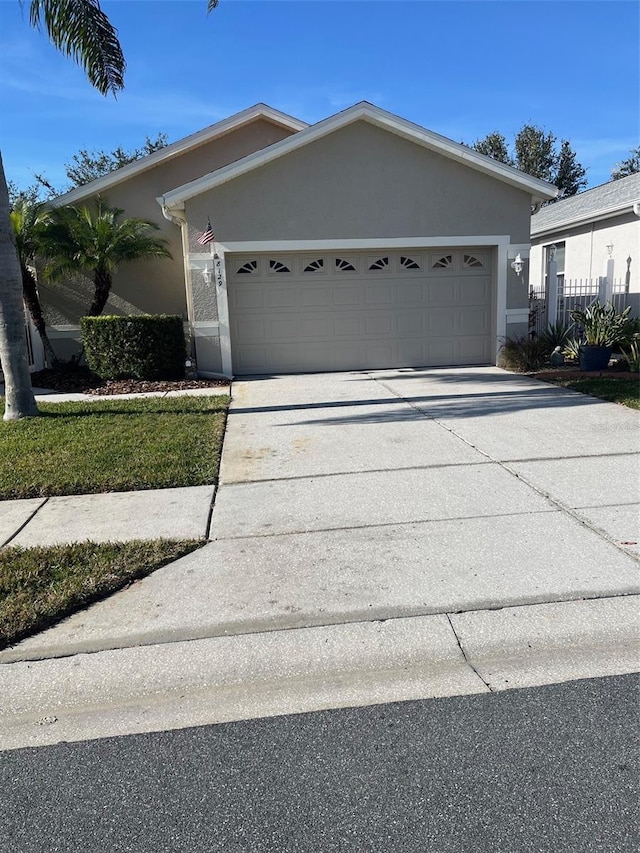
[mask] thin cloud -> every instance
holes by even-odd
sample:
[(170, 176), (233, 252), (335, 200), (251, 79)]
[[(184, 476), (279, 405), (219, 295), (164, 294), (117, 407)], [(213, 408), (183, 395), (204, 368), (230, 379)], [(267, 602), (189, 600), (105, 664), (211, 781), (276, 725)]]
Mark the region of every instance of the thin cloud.
[(343, 88), (325, 86), (323, 87), (309, 87), (299, 90), (288, 86), (286, 90), (278, 88), (263, 98), (270, 105), (307, 122), (313, 123), (362, 101), (368, 101), (384, 108), (387, 97), (382, 91), (373, 91), (357, 88)]

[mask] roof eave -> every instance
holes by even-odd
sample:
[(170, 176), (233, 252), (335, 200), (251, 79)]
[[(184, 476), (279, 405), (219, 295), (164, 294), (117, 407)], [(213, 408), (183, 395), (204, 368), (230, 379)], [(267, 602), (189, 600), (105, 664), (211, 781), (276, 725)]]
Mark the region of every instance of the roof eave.
[[(531, 231), (531, 236), (536, 237), (543, 236), (557, 231), (569, 229), (593, 222), (600, 221), (634, 211), (634, 202), (626, 202), (626, 203), (601, 210), (594, 213), (568, 218), (559, 222), (538, 228), (532, 227)], [(535, 222), (535, 217), (532, 221), (532, 226)]]
[(286, 155), (290, 152), (360, 119), (364, 119), (434, 151), (499, 179), (521, 190), (529, 192), (533, 202), (550, 200), (557, 197), (559, 191), (557, 187), (493, 160), (488, 157), (365, 102), (362, 102), (302, 130), (293, 136), (279, 142), (168, 192), (163, 197), (162, 204), (168, 208), (182, 204), (189, 199)]
[(265, 118), (273, 123), (289, 129), (296, 133), (307, 128), (308, 124), (264, 104), (258, 104), (188, 136), (78, 188), (72, 190), (49, 201), (49, 205), (56, 206), (72, 204), (100, 193), (127, 180), (135, 175), (148, 170), (159, 164), (224, 136), (260, 118)]

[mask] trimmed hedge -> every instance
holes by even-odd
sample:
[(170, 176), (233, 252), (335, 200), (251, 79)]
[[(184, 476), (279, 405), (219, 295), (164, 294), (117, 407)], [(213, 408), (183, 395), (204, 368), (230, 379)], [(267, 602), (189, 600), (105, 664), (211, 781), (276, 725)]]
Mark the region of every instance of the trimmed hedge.
[(182, 318), (177, 315), (154, 315), (104, 316), (91, 316), (81, 317), (81, 327), (87, 363), (90, 369), (104, 379), (134, 378), (147, 380), (184, 378), (186, 349)]

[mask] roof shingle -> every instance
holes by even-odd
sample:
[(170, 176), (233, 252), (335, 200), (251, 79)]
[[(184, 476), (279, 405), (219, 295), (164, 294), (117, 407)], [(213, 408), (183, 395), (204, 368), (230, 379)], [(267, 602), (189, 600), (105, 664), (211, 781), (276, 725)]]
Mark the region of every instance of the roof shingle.
[(623, 208), (640, 201), (640, 173), (636, 173), (627, 177), (610, 182), (546, 206), (532, 217), (531, 228), (531, 233), (534, 234), (553, 229), (555, 226), (562, 227), (570, 225), (574, 219), (582, 221), (591, 217), (595, 217), (607, 210), (618, 207)]

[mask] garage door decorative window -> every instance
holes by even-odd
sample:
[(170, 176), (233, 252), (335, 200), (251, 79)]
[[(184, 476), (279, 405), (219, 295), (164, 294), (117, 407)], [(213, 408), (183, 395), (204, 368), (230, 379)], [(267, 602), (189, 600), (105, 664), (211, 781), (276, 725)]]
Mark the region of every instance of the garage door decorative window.
[(309, 263), (304, 267), (303, 272), (307, 273), (312, 272), (316, 272), (324, 269), (324, 259), (320, 258)]
[(251, 274), (257, 271), (258, 265), (257, 260), (252, 260), (245, 263), (237, 270), (238, 274)]
[(381, 257), (375, 261), (369, 266), (369, 270), (384, 270), (389, 268), (389, 257)]
[(344, 259), (336, 258), (335, 263), (336, 269), (342, 271), (356, 271), (355, 266), (350, 262)]
[(453, 258), (450, 254), (441, 257), (435, 261), (432, 265), (433, 268), (448, 268), (452, 267), (453, 263)]
[(463, 259), (463, 266), (466, 268), (482, 268), (484, 265), (482, 261), (477, 257), (472, 255), (464, 254)]
[(283, 263), (277, 260), (269, 259), (269, 266), (271, 272), (278, 273), (289, 273), (291, 272), (290, 268)]
[(420, 269), (419, 265), (416, 261), (409, 257), (405, 256), (401, 256), (400, 261), (401, 267), (408, 269)]

